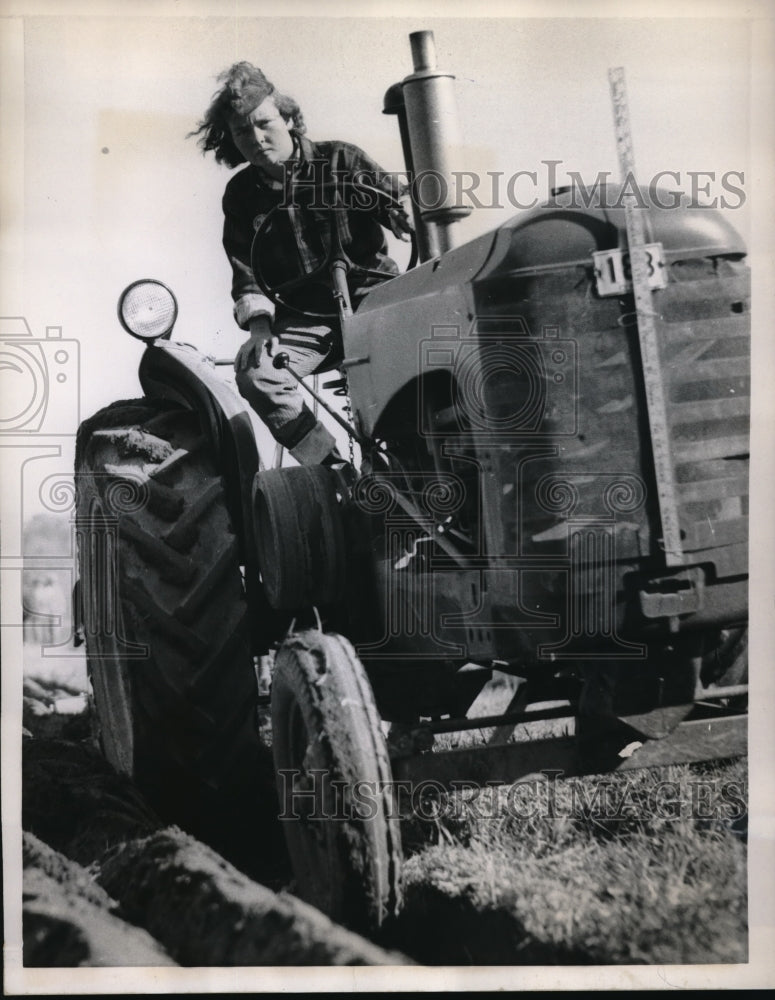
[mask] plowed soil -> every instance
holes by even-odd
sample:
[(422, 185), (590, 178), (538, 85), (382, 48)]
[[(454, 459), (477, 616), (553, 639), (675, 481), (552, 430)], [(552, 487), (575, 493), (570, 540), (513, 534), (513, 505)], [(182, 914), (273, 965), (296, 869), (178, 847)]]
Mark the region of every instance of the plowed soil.
[(116, 774), (87, 739), (61, 739), (61, 734), (81, 736), (89, 729), (85, 716), (30, 709), (39, 695), (29, 685), (23, 753), (23, 934), (25, 967), (117, 966), (386, 965), (406, 964), (409, 960), (399, 952), (390, 952), (335, 924), (318, 911), (285, 892), (278, 893), (248, 877), (210, 847), (177, 828), (164, 825), (129, 780)]

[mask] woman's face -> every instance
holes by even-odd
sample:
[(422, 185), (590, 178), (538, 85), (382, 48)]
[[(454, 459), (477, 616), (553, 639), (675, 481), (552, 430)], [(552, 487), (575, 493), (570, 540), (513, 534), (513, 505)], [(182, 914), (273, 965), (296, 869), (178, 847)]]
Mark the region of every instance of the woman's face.
[(277, 108), (272, 96), (268, 96), (246, 116), (237, 116), (231, 120), (230, 129), (235, 144), (247, 161), (272, 173), (276, 174), (283, 163), (292, 157), (294, 150), (293, 138), (290, 132), (292, 121), (284, 119)]

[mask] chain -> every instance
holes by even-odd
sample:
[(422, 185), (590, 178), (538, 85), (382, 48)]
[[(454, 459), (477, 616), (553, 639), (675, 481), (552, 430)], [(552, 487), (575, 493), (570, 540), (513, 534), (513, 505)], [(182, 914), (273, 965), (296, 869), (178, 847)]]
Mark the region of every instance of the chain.
[[(344, 406), (344, 410), (348, 423), (353, 424), (353, 415), (351, 401), (349, 393), (349, 386), (346, 371), (343, 374), (345, 399)], [(355, 466), (354, 455), (354, 438), (348, 434), (349, 458), (350, 465)]]

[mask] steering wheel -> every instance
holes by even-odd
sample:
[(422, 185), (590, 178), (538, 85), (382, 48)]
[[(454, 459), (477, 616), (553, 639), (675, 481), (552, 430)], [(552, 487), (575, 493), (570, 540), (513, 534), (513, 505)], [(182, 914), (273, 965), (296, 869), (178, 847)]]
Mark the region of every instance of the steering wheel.
[[(342, 246), (334, 212), (340, 211), (366, 211), (355, 204), (351, 209), (341, 199), (342, 192), (351, 189), (354, 193), (370, 199), (370, 204), (374, 206), (374, 199), (388, 209), (397, 209), (403, 212), (399, 199), (379, 188), (360, 181), (348, 180), (325, 184), (323, 188), (334, 186), (335, 203), (314, 209), (316, 213), (326, 212), (328, 233), (327, 248), (322, 262), (311, 271), (307, 271), (285, 281), (274, 282), (267, 277), (262, 256), (266, 256), (266, 246), (262, 247), (263, 237), (287, 209), (284, 205), (275, 206), (262, 219), (254, 234), (251, 250), (251, 265), (257, 283), (265, 295), (276, 304), (313, 319), (330, 319), (338, 316), (338, 310), (317, 311), (296, 306), (287, 299), (288, 295), (302, 288), (316, 284), (321, 286), (332, 296), (331, 267), (334, 260), (343, 260), (347, 266), (347, 275), (375, 278), (382, 281), (394, 277), (391, 273), (360, 265), (349, 257)], [(411, 269), (417, 264), (418, 250), (416, 234), (411, 232), (412, 248), (407, 270)], [(296, 238), (288, 218), (291, 240)], [(300, 211), (311, 210), (301, 206)]]

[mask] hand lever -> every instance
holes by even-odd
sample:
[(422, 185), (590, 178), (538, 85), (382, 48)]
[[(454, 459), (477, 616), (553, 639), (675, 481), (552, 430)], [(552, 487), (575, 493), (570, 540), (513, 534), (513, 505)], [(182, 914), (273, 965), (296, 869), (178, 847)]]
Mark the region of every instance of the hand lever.
[(297, 374), (290, 365), (289, 355), (285, 352), (279, 352), (273, 358), (273, 367), (277, 369), (286, 369), (293, 377), (326, 411), (353, 439), (358, 444), (363, 448), (367, 443), (359, 437), (353, 426), (346, 421), (335, 411), (329, 405), (322, 397), (303, 381), (302, 377)]

